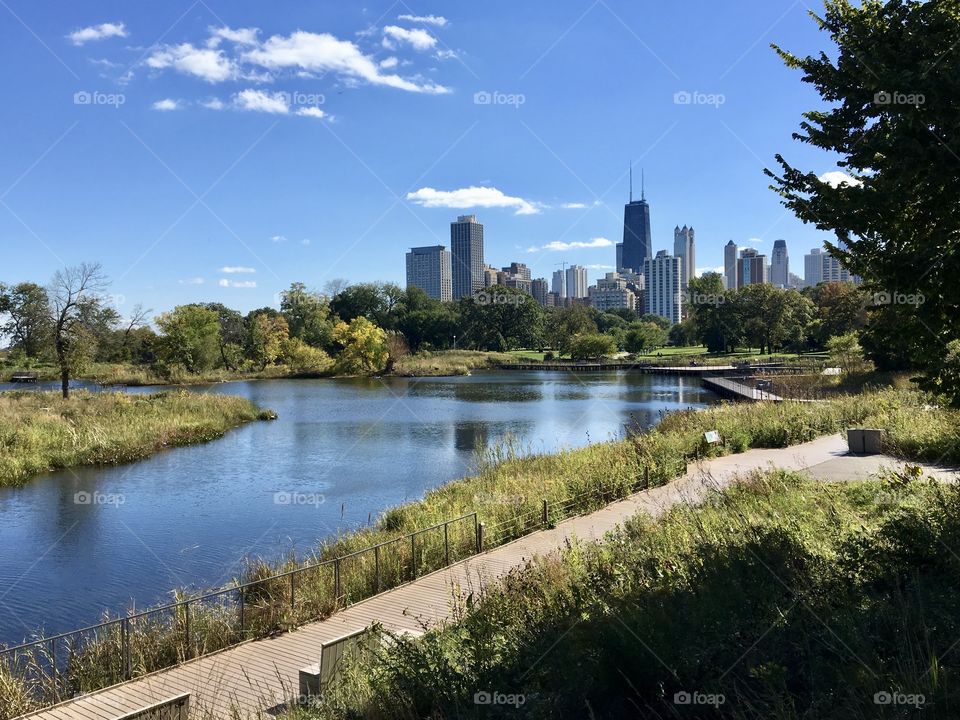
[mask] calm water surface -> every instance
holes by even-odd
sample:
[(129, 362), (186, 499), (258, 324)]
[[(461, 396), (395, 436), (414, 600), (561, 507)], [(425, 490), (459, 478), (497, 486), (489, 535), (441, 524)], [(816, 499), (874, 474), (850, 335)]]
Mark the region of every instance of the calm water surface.
[(198, 388), (194, 391), (238, 394), (280, 413), (277, 421), (248, 424), (211, 443), (167, 451), (143, 462), (116, 467), (79, 469), (41, 476), (22, 488), (0, 490), (0, 642), (18, 642), (42, 626), (48, 635), (96, 622), (105, 608), (117, 613), (131, 603), (140, 607), (169, 599), (171, 587), (202, 589), (227, 584), (237, 575), (246, 556), (276, 558), (292, 551), (305, 552), (319, 539), (367, 522), (387, 507), (421, 497), (424, 491), (469, 472), (479, 451), (513, 437), (527, 450), (542, 452), (620, 437), (626, 424), (654, 425), (663, 412), (717, 402), (697, 379), (623, 372), (581, 375), (543, 372), (490, 373), (455, 378), (255, 381)]

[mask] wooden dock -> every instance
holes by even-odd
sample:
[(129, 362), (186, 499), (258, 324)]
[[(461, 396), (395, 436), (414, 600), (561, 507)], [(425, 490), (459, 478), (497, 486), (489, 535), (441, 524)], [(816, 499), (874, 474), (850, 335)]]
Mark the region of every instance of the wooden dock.
[(640, 511), (655, 517), (677, 504), (697, 502), (713, 489), (723, 488), (744, 473), (774, 466), (799, 470), (840, 457), (847, 452), (844, 437), (837, 435), (782, 449), (759, 450), (713, 459), (694, 467), (678, 481), (635, 494), (593, 513), (559, 522), (555, 528), (539, 531), (353, 605), (327, 619), (275, 637), (256, 640), (24, 716), (33, 720), (114, 720), (189, 692), (191, 715), (199, 720), (274, 718), (287, 701), (298, 696), (299, 669), (318, 662), (321, 645), (378, 622), (392, 632), (421, 632), (423, 622), (433, 625), (450, 619), (453, 596), (480, 590), (481, 583), (496, 580), (536, 555), (553, 553), (571, 541), (596, 541)]
[(715, 377), (702, 377), (704, 386), (723, 397), (741, 400), (783, 402), (783, 398), (767, 390), (757, 388), (755, 382), (749, 384), (738, 379)]
[(661, 366), (649, 364), (606, 362), (601, 363), (593, 362), (573, 362), (553, 363), (531, 362), (529, 363), (506, 363), (499, 365), (499, 369), (510, 370), (537, 371), (596, 372), (601, 371), (619, 371), (624, 370), (647, 374), (702, 376), (729, 372), (743, 369), (730, 365)]
[(13, 383), (35, 383), (38, 381), (38, 377), (36, 373), (26, 372), (16, 372), (11, 375), (10, 382)]

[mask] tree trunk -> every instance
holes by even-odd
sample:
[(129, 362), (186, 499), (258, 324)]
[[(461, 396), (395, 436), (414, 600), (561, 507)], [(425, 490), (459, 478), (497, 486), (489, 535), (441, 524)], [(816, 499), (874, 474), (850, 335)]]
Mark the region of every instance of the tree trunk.
[(62, 395), (63, 399), (69, 399), (69, 371), (66, 369), (61, 369), (61, 387)]

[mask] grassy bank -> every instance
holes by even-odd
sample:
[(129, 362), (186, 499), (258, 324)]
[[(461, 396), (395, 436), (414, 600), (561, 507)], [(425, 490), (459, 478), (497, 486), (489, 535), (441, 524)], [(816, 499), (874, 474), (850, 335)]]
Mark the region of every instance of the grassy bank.
[(515, 361), (515, 356), (507, 353), (486, 352), (467, 350), (451, 350), (438, 352), (424, 352), (406, 356), (398, 360), (393, 369), (393, 375), (414, 377), (421, 376), (444, 376), (465, 375), (474, 370), (494, 368), (500, 364)]
[(26, 391), (0, 393), (0, 485), (18, 485), (40, 472), (84, 465), (121, 463), (145, 458), (161, 449), (211, 440), (221, 436), (228, 430), (248, 421), (271, 418), (273, 413), (258, 408), (245, 399), (220, 395), (177, 392), (137, 394), (75, 392), (69, 401), (62, 400), (58, 393)]
[[(376, 591), (375, 568), (379, 566), (381, 590), (410, 579), (414, 551), (409, 539), (383, 547), (376, 562), (373, 553), (360, 554), (341, 563), (339, 596), (335, 591), (333, 567), (325, 564), (298, 576), (292, 587), (289, 578), (270, 579), (276, 574), (373, 546), (473, 511), (487, 527), (487, 548), (540, 527), (543, 500), (547, 500), (551, 520), (596, 509), (633, 491), (647, 471), (652, 486), (674, 480), (688, 456), (737, 452), (753, 447), (784, 447), (859, 424), (888, 428), (888, 449), (907, 458), (960, 462), (960, 412), (930, 406), (919, 393), (886, 391), (814, 404), (790, 403), (757, 405), (725, 404), (704, 410), (672, 413), (653, 429), (624, 439), (548, 455), (527, 456), (515, 449), (501, 448), (482, 461), (475, 474), (427, 492), (421, 500), (386, 511), (371, 527), (329, 540), (308, 557), (292, 558), (276, 566), (252, 562), (240, 580), (256, 584), (244, 591), (244, 623), (241, 627), (235, 597), (191, 605), (189, 644), (185, 637), (183, 610), (156, 614), (132, 627), (134, 675), (140, 675), (202, 652), (214, 650), (245, 638), (262, 636), (328, 615), (343, 605), (368, 597)], [(71, 690), (93, 690), (118, 679), (120, 628), (115, 624), (78, 652), (67, 677)], [(444, 532), (429, 531), (418, 536), (415, 563), (419, 575), (442, 566), (444, 561)], [(453, 560), (475, 551), (472, 521), (452, 525), (449, 537)], [(717, 429), (727, 442), (721, 446), (704, 446), (703, 432)], [(41, 683), (33, 692), (41, 695), (50, 689)]]
[[(762, 719), (907, 717), (921, 710), (926, 717), (956, 717), (960, 657), (952, 648), (960, 634), (960, 598), (955, 591), (960, 559), (949, 550), (960, 540), (960, 488), (919, 482), (905, 484), (874, 481), (825, 485), (777, 472), (757, 476), (697, 509), (679, 507), (657, 522), (637, 517), (601, 546), (582, 544), (514, 573), (462, 607), (457, 621), (416, 641), (402, 638), (360, 659), (303, 718), (445, 718), (514, 715), (532, 718), (710, 717)], [(495, 708), (476, 705), (477, 693), (497, 693), (514, 701)]]

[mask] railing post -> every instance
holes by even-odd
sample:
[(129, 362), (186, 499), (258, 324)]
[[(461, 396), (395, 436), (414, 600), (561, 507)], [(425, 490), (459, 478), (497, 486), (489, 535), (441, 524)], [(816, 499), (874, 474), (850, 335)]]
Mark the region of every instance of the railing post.
[(448, 529), (449, 527), (449, 523), (444, 523), (444, 534), (445, 556), (445, 565), (448, 566), (450, 565), (450, 558), (449, 535)]
[(411, 555), (412, 579), (416, 579), (417, 575), (416, 548), (416, 532), (411, 535)]
[(240, 629), (241, 639), (245, 638), (245, 591), (243, 587), (239, 587), (239, 591), (240, 595), (239, 600)]
[(650, 485), (650, 470), (649, 466), (644, 466), (644, 489), (649, 489)]
[(380, 546), (377, 544), (374, 548), (375, 558), (375, 566), (376, 588), (376, 592), (379, 593), (381, 585), (380, 557)]
[(334, 579), (335, 599), (338, 601), (341, 596), (341, 588), (340, 559), (339, 557), (334, 560)]
[(188, 601), (184, 605), (184, 621), (185, 633), (186, 657), (188, 659), (193, 657), (193, 652), (191, 642), (190, 611), (190, 605)]
[(130, 680), (132, 675), (131, 670), (130, 643), (130, 639), (129, 618), (125, 617), (121, 621), (122, 641), (122, 654), (123, 676), (124, 680)]
[(484, 541), (484, 523), (481, 522), (477, 524), (476, 541), (476, 545), (477, 553), (481, 553), (483, 551)]
[(291, 612), (295, 607), (295, 579), (296, 575), (295, 572), (291, 572), (290, 577), (290, 602)]
[(57, 657), (56, 650), (57, 640), (55, 639), (51, 641), (51, 652), (52, 674), (54, 698), (59, 703), (59, 689)]
[(542, 522), (544, 526), (547, 526), (549, 521), (548, 508), (548, 502), (545, 497), (542, 501)]

